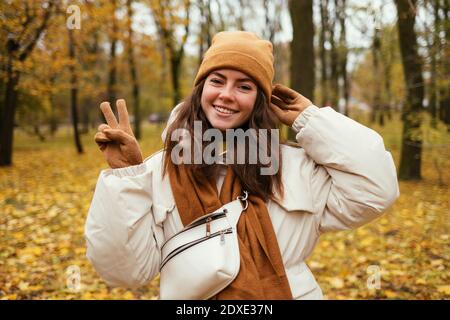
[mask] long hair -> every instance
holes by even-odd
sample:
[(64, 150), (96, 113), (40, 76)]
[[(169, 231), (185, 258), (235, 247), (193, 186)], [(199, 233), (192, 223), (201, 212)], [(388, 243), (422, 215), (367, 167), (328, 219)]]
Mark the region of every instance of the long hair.
[[(249, 155), (248, 149), (246, 149), (245, 164), (239, 164), (235, 161), (229, 165), (240, 180), (242, 187), (251, 194), (256, 195), (264, 199), (275, 199), (275, 191), (278, 191), (279, 195), (283, 198), (283, 187), (281, 179), (282, 175), (282, 160), (280, 147), (281, 140), (275, 155), (271, 154), (270, 157), (278, 162), (278, 171), (272, 175), (260, 175), (260, 169), (268, 166), (261, 163), (259, 157), (256, 164), (250, 164), (248, 160)], [(163, 176), (167, 171), (168, 162), (171, 161), (171, 153), (177, 142), (171, 140), (172, 132), (180, 127), (188, 130), (190, 134), (192, 146), (194, 145), (194, 121), (202, 121), (202, 135), (205, 130), (213, 128), (206, 116), (201, 106), (201, 99), (205, 78), (194, 87), (191, 94), (182, 103), (174, 121), (167, 128), (164, 147), (165, 151)], [(265, 150), (271, 150), (271, 129), (279, 129), (277, 117), (270, 108), (263, 92), (258, 86), (256, 99), (254, 107), (249, 119), (240, 128), (244, 130), (251, 129), (255, 129), (257, 133), (259, 129), (267, 129), (267, 135), (263, 140), (258, 132), (256, 137), (259, 148), (261, 143), (264, 144)], [(217, 176), (218, 168), (216, 165), (209, 165), (204, 164), (190, 164), (186, 167), (193, 172), (195, 177), (200, 171), (202, 174), (197, 176)], [(202, 155), (204, 149), (208, 142), (202, 141)]]

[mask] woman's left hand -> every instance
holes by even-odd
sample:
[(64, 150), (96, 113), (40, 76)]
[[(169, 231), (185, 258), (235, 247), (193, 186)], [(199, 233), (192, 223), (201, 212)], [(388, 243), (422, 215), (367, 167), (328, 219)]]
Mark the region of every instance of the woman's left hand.
[(290, 88), (280, 84), (275, 84), (272, 90), (272, 94), (270, 106), (274, 112), (281, 122), (289, 126), (291, 126), (300, 113), (308, 107), (312, 105), (312, 102), (308, 99)]

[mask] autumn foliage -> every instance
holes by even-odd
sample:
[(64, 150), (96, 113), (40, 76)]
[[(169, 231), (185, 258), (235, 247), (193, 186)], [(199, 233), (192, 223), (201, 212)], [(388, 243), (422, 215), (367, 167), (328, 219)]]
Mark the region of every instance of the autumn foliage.
[[(98, 107), (103, 100), (127, 99), (134, 132), (146, 157), (162, 147), (160, 136), (162, 124), (147, 123), (148, 116), (164, 117), (179, 101), (190, 93), (197, 68), (215, 33), (224, 30), (258, 30), (259, 35), (273, 42), (275, 82), (288, 85), (311, 99), (318, 106), (330, 106), (379, 132), (392, 153), (401, 174), (400, 197), (382, 217), (357, 230), (323, 235), (308, 263), (328, 299), (448, 299), (450, 295), (449, 275), (450, 243), (450, 125), (449, 2), (441, 0), (420, 1), (416, 0), (377, 1), (317, 0), (288, 1), (270, 0), (86, 0), (70, 1), (47, 0), (0, 0), (0, 167), (0, 299), (156, 299), (158, 295), (158, 278), (136, 290), (108, 287), (95, 272), (85, 256), (84, 224), (99, 172), (107, 166), (93, 139), (95, 129), (103, 120)], [(78, 16), (80, 25), (69, 29), (68, 21)], [(292, 29), (292, 40), (286, 38), (286, 24)], [(284, 136), (289, 137), (289, 130), (285, 125), (282, 130)], [(395, 20), (385, 19), (397, 10)]]
[[(128, 290), (124, 288), (109, 288), (100, 278), (85, 257), (86, 246), (83, 234), (84, 224), (99, 172), (107, 167), (100, 152), (92, 139), (93, 132), (83, 137), (83, 143), (87, 146), (85, 154), (77, 155), (66, 132), (61, 131), (53, 140), (39, 143), (38, 138), (20, 134), (15, 148), (14, 167), (0, 169), (0, 299), (154, 299), (158, 297), (158, 279), (136, 290)], [(328, 299), (446, 299), (450, 298), (449, 275), (449, 262), (450, 153), (448, 149), (434, 150), (427, 149), (424, 155), (423, 182), (400, 182), (401, 197), (381, 218), (357, 230), (327, 234), (322, 237), (312, 256), (307, 261)], [(162, 147), (159, 136), (162, 126), (144, 126), (142, 147), (145, 157)], [(384, 128), (374, 128), (383, 134), (388, 149), (392, 151), (398, 165), (399, 129), (398, 122), (391, 122)], [(367, 283), (376, 268), (380, 271), (380, 288), (368, 289)], [(443, 176), (439, 177), (436, 163), (440, 165)]]

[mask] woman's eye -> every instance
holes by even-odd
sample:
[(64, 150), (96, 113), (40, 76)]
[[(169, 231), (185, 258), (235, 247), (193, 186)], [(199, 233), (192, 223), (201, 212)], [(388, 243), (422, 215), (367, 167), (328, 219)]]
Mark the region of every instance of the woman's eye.
[(211, 79), (210, 81), (214, 83), (221, 83), (221, 81), (217, 79)]
[(246, 85), (240, 87), (243, 89), (246, 90), (251, 90), (251, 87)]

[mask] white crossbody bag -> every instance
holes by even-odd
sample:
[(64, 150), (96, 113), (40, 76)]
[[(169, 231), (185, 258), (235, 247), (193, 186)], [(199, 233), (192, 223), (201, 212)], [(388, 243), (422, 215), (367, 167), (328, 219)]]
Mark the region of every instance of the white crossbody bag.
[(160, 299), (169, 300), (198, 300), (211, 298), (230, 284), (236, 277), (240, 268), (240, 256), (236, 226), (242, 211), (246, 209), (248, 205), (247, 199), (248, 193), (244, 190), (244, 195), (214, 211), (195, 220), (165, 242), (161, 248), (160, 283)]

